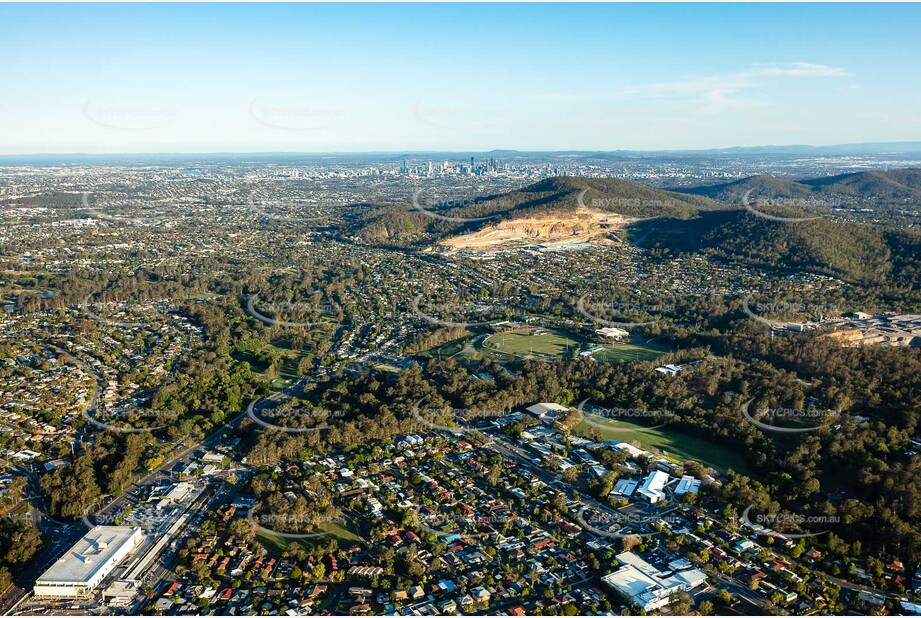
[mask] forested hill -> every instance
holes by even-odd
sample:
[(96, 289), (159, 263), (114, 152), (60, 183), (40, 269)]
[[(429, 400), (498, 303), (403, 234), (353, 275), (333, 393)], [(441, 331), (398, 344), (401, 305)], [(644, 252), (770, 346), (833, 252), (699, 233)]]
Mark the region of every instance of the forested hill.
[[(614, 178), (556, 177), (549, 178), (507, 195), (517, 206), (507, 214), (511, 216), (532, 215), (539, 211), (552, 212), (584, 206), (590, 208), (637, 218), (660, 217), (670, 217), (687, 218), (701, 211), (722, 209), (726, 206), (705, 197), (682, 194), (650, 187), (640, 183)], [(547, 196), (535, 200), (532, 196)]]
[(766, 176), (755, 176), (727, 183), (678, 189), (677, 192), (705, 197), (732, 204), (740, 204), (747, 194), (751, 199), (768, 200), (800, 200), (834, 206), (839, 205), (889, 206), (914, 205), (921, 203), (921, 169), (901, 169), (897, 170), (858, 172), (803, 180), (796, 180)]
[(416, 204), (394, 205), (365, 205), (361, 215), (352, 220), (346, 231), (366, 243), (406, 247), (421, 246), (450, 236), (469, 232), (504, 221), (570, 212), (585, 207), (593, 210), (620, 214), (630, 218), (663, 217), (688, 218), (701, 211), (726, 208), (719, 203), (704, 197), (676, 193), (653, 188), (634, 182), (611, 178), (553, 177), (509, 193), (467, 200), (453, 200), (444, 204), (434, 203), (424, 195), (418, 196)]
[[(449, 202), (445, 207), (424, 202), (423, 196), (410, 205), (366, 205), (348, 224), (344, 232), (364, 243), (403, 248), (426, 249), (444, 245), (446, 239), (493, 235), (497, 229), (546, 219), (559, 228), (564, 225), (552, 217), (585, 210), (618, 214), (631, 219), (646, 219), (626, 225), (626, 238), (645, 248), (676, 253), (701, 251), (762, 267), (827, 274), (847, 281), (884, 284), (904, 288), (921, 283), (921, 242), (917, 231), (897, 229), (891, 226), (834, 219), (832, 210), (806, 198), (824, 191), (850, 192), (856, 195), (896, 183), (907, 190), (921, 181), (921, 169), (853, 174), (801, 182), (762, 176), (708, 188), (706, 192), (723, 202), (701, 195), (666, 191), (615, 178), (553, 177), (512, 192), (473, 200)], [(749, 191), (775, 196), (788, 196), (797, 200), (780, 204), (751, 200), (751, 210), (729, 202)]]
[[(899, 230), (884, 226), (821, 218), (799, 221), (779, 221), (763, 218), (743, 210), (704, 214), (691, 220), (663, 219), (638, 223), (629, 234), (643, 246), (677, 253), (702, 251), (755, 266), (790, 271), (806, 271), (829, 275), (851, 282), (875, 283), (907, 288), (921, 286), (921, 232), (914, 230)], [(798, 212), (791, 209), (771, 209), (774, 215), (796, 217)]]

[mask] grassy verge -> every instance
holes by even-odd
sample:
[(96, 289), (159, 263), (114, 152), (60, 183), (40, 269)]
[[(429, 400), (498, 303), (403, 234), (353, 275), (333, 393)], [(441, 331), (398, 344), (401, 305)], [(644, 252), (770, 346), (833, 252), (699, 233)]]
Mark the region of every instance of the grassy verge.
[(279, 555), (284, 552), (289, 543), (297, 543), (306, 548), (310, 548), (317, 542), (330, 537), (337, 539), (340, 545), (359, 542), (362, 540), (348, 528), (336, 522), (324, 522), (318, 528), (329, 533), (329, 537), (314, 537), (299, 539), (285, 539), (266, 530), (258, 530), (256, 536), (257, 540), (271, 552)]

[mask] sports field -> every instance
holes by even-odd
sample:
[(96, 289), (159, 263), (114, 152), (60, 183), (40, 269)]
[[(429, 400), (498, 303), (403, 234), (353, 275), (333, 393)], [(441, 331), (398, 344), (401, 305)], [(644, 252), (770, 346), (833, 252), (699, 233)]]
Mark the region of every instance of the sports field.
[(483, 343), (483, 348), (523, 357), (532, 356), (541, 356), (558, 357), (566, 354), (567, 350), (571, 352), (579, 348), (583, 340), (572, 335), (558, 330), (534, 327), (514, 330), (495, 334), (487, 338)]
[(667, 347), (654, 344), (615, 343), (607, 345), (601, 350), (592, 355), (598, 360), (612, 362), (643, 361), (648, 361), (656, 359), (669, 351)]
[(724, 446), (668, 428), (651, 429), (639, 424), (624, 420), (614, 421), (594, 416), (592, 424), (582, 422), (575, 427), (573, 432), (588, 437), (593, 429), (597, 429), (605, 440), (636, 442), (643, 449), (661, 455), (678, 463), (688, 459), (696, 460), (723, 473), (730, 469), (745, 474), (750, 474), (743, 457), (738, 453)]
[[(579, 336), (557, 329), (533, 327), (497, 333), (488, 337), (482, 344), (483, 351), (492, 352), (494, 356), (509, 355), (520, 357), (560, 357), (596, 345)], [(592, 354), (594, 359), (608, 362), (651, 361), (668, 352), (670, 348), (655, 344), (633, 343), (613, 343), (602, 345), (600, 350)]]

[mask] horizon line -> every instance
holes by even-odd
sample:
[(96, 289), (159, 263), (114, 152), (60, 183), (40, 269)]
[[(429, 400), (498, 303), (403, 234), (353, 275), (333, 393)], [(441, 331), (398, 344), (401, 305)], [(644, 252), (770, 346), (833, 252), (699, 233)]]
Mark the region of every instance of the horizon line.
[(288, 155), (399, 155), (428, 154), (486, 154), (500, 152), (527, 154), (553, 154), (564, 153), (587, 154), (634, 153), (685, 153), (744, 150), (791, 149), (813, 149), (908, 146), (921, 152), (921, 139), (896, 141), (850, 142), (818, 145), (810, 144), (761, 144), (745, 146), (738, 145), (717, 147), (661, 149), (638, 149), (620, 148), (607, 150), (603, 149), (551, 149), (523, 150), (512, 148), (494, 148), (486, 150), (463, 149), (459, 150), (424, 149), (404, 150), (329, 150), (320, 151), (260, 150), (170, 151), (117, 152), (94, 153), (90, 152), (33, 152), (0, 154), (0, 158), (27, 157), (113, 157), (136, 156), (217, 156)]

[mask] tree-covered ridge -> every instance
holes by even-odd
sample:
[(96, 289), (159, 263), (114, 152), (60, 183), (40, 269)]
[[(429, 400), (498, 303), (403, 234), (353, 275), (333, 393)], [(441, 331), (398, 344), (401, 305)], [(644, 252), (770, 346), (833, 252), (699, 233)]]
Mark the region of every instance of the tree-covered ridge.
[(804, 271), (828, 275), (847, 281), (890, 285), (906, 289), (919, 283), (918, 261), (921, 256), (921, 234), (913, 230), (898, 230), (883, 226), (821, 218), (796, 221), (807, 216), (802, 210), (762, 206), (758, 209), (770, 215), (788, 217), (790, 221), (778, 221), (757, 216), (744, 210), (704, 214), (692, 220), (665, 219), (637, 224), (629, 234), (644, 246), (674, 252), (690, 252), (705, 251), (733, 261), (763, 268), (793, 272)]
[[(442, 239), (469, 233), (508, 220), (547, 216), (584, 207), (648, 220), (635, 223), (628, 228), (628, 239), (642, 247), (677, 252), (705, 251), (753, 266), (815, 272), (855, 282), (870, 282), (906, 288), (919, 282), (918, 257), (921, 253), (921, 241), (917, 232), (889, 226), (840, 220), (829, 216), (829, 209), (809, 200), (815, 192), (807, 184), (763, 176), (730, 183), (709, 194), (715, 198), (737, 203), (738, 192), (790, 196), (804, 201), (778, 204), (752, 201), (754, 209), (765, 216), (696, 195), (659, 190), (638, 183), (612, 178), (552, 177), (511, 193), (463, 202), (453, 208), (424, 210), (411, 205), (369, 206), (350, 222), (346, 234), (362, 243), (403, 248), (429, 248)], [(916, 182), (918, 169), (881, 173), (885, 178), (901, 179), (906, 187)], [(848, 175), (827, 186), (858, 185), (857, 175)], [(860, 176), (865, 186), (870, 176)]]
[(837, 203), (842, 204), (890, 205), (917, 204), (921, 199), (921, 169), (900, 169), (896, 170), (858, 172), (801, 180), (758, 175), (726, 183), (677, 189), (681, 193), (702, 196), (734, 204), (739, 204), (747, 193), (752, 199), (794, 199), (831, 205)]

